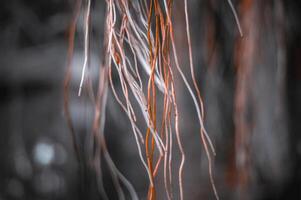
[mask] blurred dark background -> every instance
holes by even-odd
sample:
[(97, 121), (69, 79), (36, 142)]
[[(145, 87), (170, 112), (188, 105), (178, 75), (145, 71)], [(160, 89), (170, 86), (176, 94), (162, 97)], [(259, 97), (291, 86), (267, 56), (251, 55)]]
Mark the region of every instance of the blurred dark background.
[[(206, 127), (216, 147), (217, 155), (215, 159), (214, 174), (218, 191), (222, 199), (256, 199), (260, 200), (293, 199), (301, 199), (301, 31), (301, 2), (292, 0), (280, 1), (244, 0), (233, 0), (239, 16), (244, 34), (244, 38), (240, 38), (233, 14), (226, 1), (208, 0), (190, 0), (189, 5), (194, 56), (197, 75), (205, 103), (206, 119)], [(75, 4), (72, 0), (12, 0), (1, 2), (0, 10), (0, 200), (17, 199), (101, 199), (95, 185), (95, 173), (89, 166), (84, 173), (84, 178), (80, 178), (72, 141), (63, 111), (63, 82), (66, 70), (68, 30)], [(109, 92), (105, 131), (109, 151), (116, 165), (133, 184), (140, 198), (145, 200), (148, 187), (147, 178), (139, 158), (127, 118)], [(195, 116), (190, 116), (193, 111), (192, 103), (184, 89), (179, 87), (182, 118), (181, 125), (187, 157), (184, 173), (184, 190), (186, 199), (214, 199), (208, 177), (207, 160), (200, 143)], [(73, 74), (71, 82), (70, 111), (82, 149), (89, 143), (93, 109), (85, 94), (81, 98), (76, 95), (79, 84), (83, 55), (83, 20), (81, 15), (76, 32), (76, 41), (73, 62)], [(91, 69), (97, 71), (101, 58), (105, 8), (105, 1), (92, 1), (91, 62)], [(176, 37), (178, 42), (178, 47), (185, 48), (185, 40), (183, 6), (182, 1), (176, 1), (174, 15)], [(112, 199), (117, 199), (106, 166), (103, 166), (105, 187)], [(188, 61), (184, 51), (180, 56), (184, 67)], [(158, 199), (166, 199), (162, 190), (162, 195), (158, 194)], [(96, 73), (92, 73), (92, 79), (97, 79)]]

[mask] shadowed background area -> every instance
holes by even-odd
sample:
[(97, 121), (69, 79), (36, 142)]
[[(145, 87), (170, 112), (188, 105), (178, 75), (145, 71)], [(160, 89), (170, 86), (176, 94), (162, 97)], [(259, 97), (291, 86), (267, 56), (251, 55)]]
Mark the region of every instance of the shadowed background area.
[[(221, 199), (254, 199), (258, 200), (275, 199), (301, 199), (301, 138), (300, 134), (301, 106), (301, 23), (301, 3), (293, 1), (232, 0), (239, 17), (244, 36), (240, 37), (233, 13), (227, 1), (207, 0), (188, 0), (195, 72), (205, 105), (205, 122), (207, 130), (213, 141), (217, 153), (213, 170), (216, 185)], [(101, 199), (97, 187), (96, 173), (89, 159), (93, 146), (90, 141), (94, 109), (86, 90), (81, 97), (77, 96), (81, 75), (84, 47), (83, 14), (80, 15), (76, 31), (75, 45), (72, 63), (72, 71), (69, 106), (82, 156), (87, 159), (82, 167), (78, 164), (73, 146), (72, 139), (63, 110), (63, 83), (66, 72), (68, 40), (68, 32), (76, 2), (69, 0), (11, 0), (2, 2), (0, 9), (0, 182), (0, 200), (17, 199)], [(184, 171), (184, 199), (214, 199), (208, 173), (207, 159), (200, 141), (197, 120), (192, 102), (176, 74), (181, 129), (184, 148), (187, 156)], [(128, 119), (109, 90), (106, 114), (105, 135), (109, 151), (116, 165), (133, 185), (141, 199), (145, 199), (148, 191), (148, 179), (140, 160)], [(97, 83), (99, 66), (101, 62), (104, 32), (105, 1), (92, 1), (90, 73), (93, 84)], [(175, 33), (181, 66), (187, 75), (189, 70), (183, 6), (183, 1), (175, 1), (173, 18)], [(102, 164), (102, 180), (110, 199), (117, 199), (107, 164)], [(155, 181), (159, 186), (157, 199), (165, 199), (163, 181), (159, 179)], [(179, 166), (180, 158), (177, 154), (179, 149), (175, 148), (174, 162)], [(118, 82), (117, 77), (113, 77), (113, 82)], [(117, 93), (122, 90), (117, 87)]]

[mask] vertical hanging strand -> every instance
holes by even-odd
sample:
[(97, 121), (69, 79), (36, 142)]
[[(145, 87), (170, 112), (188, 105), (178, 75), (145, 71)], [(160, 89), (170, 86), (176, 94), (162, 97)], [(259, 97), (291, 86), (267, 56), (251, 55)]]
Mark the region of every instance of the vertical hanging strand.
[(85, 74), (88, 63), (89, 55), (89, 37), (90, 19), (90, 14), (91, 4), (91, 0), (87, 0), (86, 10), (84, 22), (84, 61), (82, 69), (81, 78), (78, 94), (79, 97), (81, 94), (82, 89), (85, 77)]

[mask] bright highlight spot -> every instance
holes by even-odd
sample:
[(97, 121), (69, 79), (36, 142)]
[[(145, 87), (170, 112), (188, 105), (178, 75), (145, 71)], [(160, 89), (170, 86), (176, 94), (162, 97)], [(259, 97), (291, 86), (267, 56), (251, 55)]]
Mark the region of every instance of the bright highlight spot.
[(44, 165), (48, 165), (53, 161), (54, 157), (54, 150), (53, 145), (45, 143), (38, 143), (35, 148), (34, 153), (34, 157), (35, 161), (39, 163), (40, 164)]

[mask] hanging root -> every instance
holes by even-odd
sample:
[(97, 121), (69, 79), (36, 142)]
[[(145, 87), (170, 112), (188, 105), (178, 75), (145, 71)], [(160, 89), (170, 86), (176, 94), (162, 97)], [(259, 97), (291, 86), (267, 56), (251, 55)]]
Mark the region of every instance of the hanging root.
[(241, 37), (243, 37), (243, 33), (239, 19), (237, 13), (231, 0), (227, 0), (233, 14), (237, 25), (237, 27), (239, 31)]
[[(191, 87), (188, 79), (184, 74), (179, 62), (173, 29), (172, 14), (173, 0), (106, 0), (106, 11), (105, 30), (103, 62), (100, 68), (99, 81), (97, 95), (94, 96), (91, 81), (88, 87), (90, 92), (90, 96), (95, 104), (95, 113), (93, 125), (93, 138), (97, 146), (94, 159), (97, 175), (101, 176), (100, 164), (102, 155), (109, 167), (114, 185), (120, 200), (126, 198), (121, 183), (125, 186), (133, 199), (138, 199), (133, 187), (117, 168), (111, 158), (107, 149), (104, 135), (105, 113), (106, 102), (109, 85), (117, 102), (126, 114), (130, 122), (140, 158), (148, 176), (149, 182), (149, 188), (147, 198), (151, 200), (156, 199), (157, 187), (154, 181), (163, 162), (164, 185), (168, 200), (174, 198), (172, 183), (172, 166), (173, 138), (175, 137), (181, 156), (181, 161), (178, 170), (178, 180), (180, 199), (184, 199), (183, 182), (183, 172), (185, 160), (185, 153), (179, 126), (181, 115), (178, 110), (174, 77), (177, 72), (181, 78), (193, 101), (198, 119), (200, 131), (201, 140), (208, 158), (210, 180), (217, 200), (218, 198), (212, 174), (212, 160), (211, 155), (215, 155), (214, 147), (204, 127), (204, 107), (194, 70), (191, 42), (187, 0), (184, 0), (185, 9), (185, 18), (190, 70), (193, 87)], [(80, 97), (85, 81), (86, 73), (89, 63), (89, 40), (91, 9), (91, 0), (86, 0), (84, 20), (84, 60), (78, 94)], [(80, 5), (71, 28), (69, 57), (72, 53), (75, 28), (78, 14), (81, 6)], [(143, 133), (137, 123), (137, 112), (142, 114), (147, 130)], [(117, 85), (112, 79), (112, 73), (117, 73), (122, 94), (117, 93), (115, 89)], [(99, 190), (104, 199), (109, 199), (104, 188), (101, 178), (98, 180)], [(242, 34), (237, 15), (230, 0), (228, 0), (240, 32)], [(70, 76), (70, 66), (66, 78), (66, 88), (68, 88)], [(142, 80), (141, 73), (145, 73), (148, 81)], [(66, 110), (70, 126), (72, 125), (68, 110)], [(133, 107), (133, 97), (139, 107)], [(163, 110), (159, 113), (158, 104), (163, 106)], [(67, 100), (64, 105), (67, 109)], [(75, 141), (75, 148), (78, 148)]]

